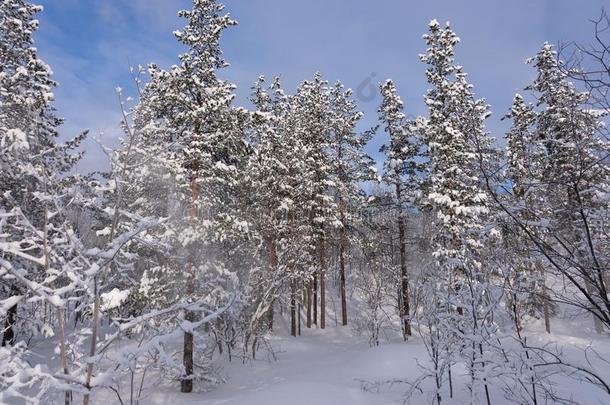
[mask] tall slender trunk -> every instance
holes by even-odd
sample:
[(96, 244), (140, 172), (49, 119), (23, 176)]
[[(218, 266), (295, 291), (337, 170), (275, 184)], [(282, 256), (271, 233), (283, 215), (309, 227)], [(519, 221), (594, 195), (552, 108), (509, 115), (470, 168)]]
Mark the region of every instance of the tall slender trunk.
[[(193, 386), (193, 363), (194, 341), (192, 332), (184, 332), (183, 355), (183, 363), (185, 370), (185, 374), (181, 381), (181, 392), (186, 393), (192, 392)], [(191, 297), (195, 291), (195, 281), (194, 252), (189, 252), (189, 258), (186, 267), (186, 289), (187, 297)], [(191, 205), (190, 214), (192, 222), (196, 221), (197, 215), (197, 203), (199, 196), (199, 189), (197, 183), (197, 174), (194, 170), (191, 179)], [(192, 311), (186, 311), (185, 315), (185, 319), (190, 322), (195, 321), (195, 313)]]
[[(550, 313), (550, 296), (548, 292), (548, 288), (546, 284), (546, 276), (543, 272), (543, 287), (542, 285), (543, 291), (543, 313), (546, 333), (551, 334)], [(544, 268), (541, 262), (536, 263), (540, 271), (545, 272)]]
[[(269, 271), (273, 279), (274, 273), (277, 268), (278, 264), (278, 258), (277, 253), (276, 242), (274, 237), (270, 235), (266, 239), (267, 251), (269, 267)], [(274, 308), (275, 300), (273, 297), (269, 307), (267, 316), (268, 318), (268, 327), (270, 331), (273, 329), (274, 321)]]
[(318, 325), (318, 305), (317, 307), (318, 299), (318, 279), (317, 274), (314, 273), (313, 278), (313, 324)]
[(291, 335), (296, 337), (297, 335), (297, 315), (296, 310), (297, 312), (296, 305), (296, 286), (294, 280), (292, 280), (290, 288), (291, 288), (290, 301), (291, 324)]
[(306, 324), (307, 328), (311, 328), (312, 322), (312, 285), (311, 281), (308, 281), (306, 287)]
[(411, 336), (410, 312), (409, 293), (409, 282), (406, 261), (406, 248), (405, 233), (404, 214), (402, 204), (402, 192), (400, 184), (400, 178), (397, 174), (396, 185), (396, 193), (398, 212), (399, 249), (400, 255), (401, 281), (402, 302), (401, 313), (403, 321), (403, 336), (404, 340), (407, 340), (408, 336)]
[(297, 333), (299, 337), (301, 334), (301, 298), (299, 298), (299, 301), (297, 305), (297, 323), (298, 327), (297, 328)]
[(550, 319), (550, 304), (545, 292), (544, 302), (543, 307), (544, 305), (543, 311), (544, 309), (544, 317), (545, 329), (548, 334), (552, 333), (551, 332)]
[[(193, 386), (193, 361), (194, 343), (193, 334), (190, 332), (184, 332), (183, 351), (183, 363), (185, 371), (185, 374), (181, 381), (181, 392), (186, 393), (192, 392)], [(187, 264), (187, 295), (191, 295), (194, 291), (192, 274), (194, 273), (192, 264)], [(194, 313), (191, 311), (186, 311), (184, 319), (190, 322), (194, 321)]]
[(449, 395), (452, 400), (453, 398), (453, 387), (452, 370), (452, 366), (450, 363), (448, 366), (448, 373), (449, 391)]
[(346, 289), (345, 260), (346, 241), (345, 230), (346, 219), (345, 216), (345, 204), (340, 192), (339, 195), (339, 209), (341, 225), (339, 229), (339, 266), (341, 303), (342, 319), (342, 325), (347, 325), (348, 321), (347, 314)]
[(325, 329), (326, 298), (325, 279), (325, 274), (327, 269), (326, 256), (326, 249), (324, 236), (322, 235), (320, 242), (320, 253), (319, 251), (320, 259), (320, 325), (321, 329)]
[[(65, 337), (65, 324), (64, 320), (63, 311), (61, 308), (57, 308), (57, 315), (59, 327), (60, 353), (63, 371), (64, 375), (68, 375), (69, 373), (67, 359), (67, 355)], [(71, 391), (67, 390), (65, 392), (64, 401), (65, 405), (69, 405), (71, 401)]]

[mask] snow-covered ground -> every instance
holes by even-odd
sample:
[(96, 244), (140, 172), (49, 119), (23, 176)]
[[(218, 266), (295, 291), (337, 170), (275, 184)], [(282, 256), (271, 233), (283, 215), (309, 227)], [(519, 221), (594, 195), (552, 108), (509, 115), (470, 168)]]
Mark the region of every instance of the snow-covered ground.
[[(302, 335), (296, 338), (289, 335), (289, 323), (277, 313), (274, 333), (268, 340), (275, 356), (262, 348), (258, 351), (258, 359), (243, 363), (239, 357), (229, 363), (224, 356), (218, 367), (218, 374), (226, 381), (210, 390), (181, 394), (178, 383), (166, 383), (149, 374), (140, 405), (184, 405), (188, 404), (217, 405), (395, 405), (403, 403), (411, 382), (415, 381), (422, 373), (422, 366), (428, 363), (426, 349), (418, 335), (404, 343), (398, 334), (390, 332), (379, 347), (369, 347), (367, 336), (359, 336), (351, 326), (338, 326), (332, 309), (327, 316), (328, 324), (326, 330), (302, 328)], [(526, 331), (530, 345), (545, 346), (560, 353), (563, 360), (591, 368), (610, 382), (610, 363), (605, 363), (601, 358), (610, 359), (610, 341), (608, 336), (595, 334), (590, 317), (568, 316), (565, 312), (552, 320), (553, 334), (546, 335), (542, 321), (529, 324)], [(555, 376), (553, 390), (565, 397), (571, 397), (575, 404), (589, 405), (610, 404), (610, 395), (588, 384), (561, 376)], [(458, 404), (471, 403), (466, 387), (469, 377), (462, 368), (455, 366), (453, 370), (454, 398), (450, 399), (446, 391), (443, 396), (443, 404)], [(432, 381), (427, 379), (414, 393), (409, 403), (417, 405), (433, 403)], [(116, 394), (107, 389), (95, 390), (91, 405), (119, 404)], [(513, 403), (499, 387), (491, 387), (492, 404), (501, 405)], [(36, 351), (50, 364), (57, 364), (58, 360), (51, 347), (40, 344)], [(128, 394), (129, 381), (121, 384), (124, 403), (129, 403)], [(551, 404), (555, 402), (539, 400), (538, 404)], [(74, 403), (81, 403), (80, 396), (76, 394)], [(53, 403), (63, 403), (59, 395)], [(128, 344), (125, 340), (120, 346)]]
[(167, 404), (222, 404), (227, 405), (314, 404), (394, 404), (401, 400), (401, 392), (394, 389), (378, 393), (367, 392), (362, 389), (362, 381), (402, 378), (418, 373), (414, 358), (421, 354), (422, 346), (418, 343), (390, 343), (371, 349), (364, 338), (354, 337), (351, 328), (337, 327), (333, 324), (323, 330), (303, 328), (301, 336), (296, 338), (289, 336), (283, 327), (271, 340), (277, 360), (270, 359), (261, 352), (264, 359), (243, 364), (239, 361), (224, 365), (221, 373), (227, 376), (227, 382), (210, 392), (194, 394), (180, 394), (174, 390), (155, 393), (148, 398), (152, 403)]
[[(287, 325), (277, 322), (276, 335), (270, 340), (278, 359), (274, 360), (266, 358), (245, 364), (239, 361), (223, 364), (221, 372), (226, 378), (226, 382), (211, 391), (187, 394), (179, 393), (177, 387), (167, 387), (151, 394), (144, 403), (160, 404), (285, 405), (338, 405), (347, 404), (386, 405), (402, 403), (409, 386), (405, 382), (414, 381), (422, 373), (418, 363), (424, 364), (427, 359), (425, 348), (418, 336), (406, 343), (397, 337), (377, 347), (370, 347), (364, 337), (355, 336), (351, 327), (336, 326), (334, 321), (324, 330), (303, 328), (301, 337), (289, 337)], [(605, 336), (593, 341), (584, 336), (593, 336), (588, 324), (589, 319), (572, 320), (554, 320), (555, 333), (549, 337), (543, 332), (540, 324), (532, 325), (529, 336), (539, 344), (556, 342), (569, 360), (583, 362), (583, 349), (592, 345), (604, 358), (610, 358), (610, 347)], [(555, 388), (564, 395), (571, 393), (576, 404), (610, 404), (610, 397), (591, 386), (562, 378)], [(444, 404), (460, 404), (469, 402), (464, 382), (469, 378), (456, 368), (454, 375), (455, 394), (453, 399), (443, 398)], [(423, 392), (412, 398), (410, 403), (417, 405), (431, 403), (431, 396), (425, 387), (432, 388), (430, 381), (422, 385)], [(492, 389), (492, 403), (496, 405), (512, 403), (500, 389)], [(610, 365), (598, 364), (597, 370), (610, 379)], [(579, 331), (569, 335), (567, 331)], [(405, 383), (395, 382), (402, 379)]]

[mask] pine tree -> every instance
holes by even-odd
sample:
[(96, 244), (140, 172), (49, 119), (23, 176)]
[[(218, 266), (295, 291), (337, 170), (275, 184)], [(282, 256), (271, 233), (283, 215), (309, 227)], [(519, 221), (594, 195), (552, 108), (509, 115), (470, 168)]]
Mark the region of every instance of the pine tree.
[[(237, 23), (223, 13), (224, 6), (212, 0), (193, 0), (193, 10), (183, 10), (178, 14), (187, 20), (186, 28), (173, 34), (188, 50), (180, 56), (180, 64), (165, 72), (152, 64), (150, 69), (151, 79), (145, 89), (142, 102), (139, 126), (152, 136), (150, 144), (161, 135), (164, 148), (163, 154), (167, 170), (173, 178), (174, 219), (172, 226), (176, 244), (187, 258), (183, 275), (185, 290), (183, 300), (196, 301), (201, 291), (197, 291), (197, 280), (202, 278), (212, 265), (204, 258), (213, 252), (213, 245), (228, 240), (245, 225), (235, 214), (230, 196), (239, 185), (239, 170), (246, 153), (242, 130), (246, 118), (244, 112), (232, 107), (234, 85), (217, 78), (217, 71), (228, 66), (223, 58), (219, 43), (222, 30)], [(182, 380), (182, 392), (191, 392), (193, 385), (193, 332), (187, 329), (184, 333), (184, 374)], [(186, 310), (185, 322), (196, 322), (197, 314)]]
[(265, 78), (261, 76), (253, 88), (252, 102), (258, 110), (253, 114), (252, 131), (250, 142), (253, 146), (254, 152), (250, 158), (247, 171), (251, 174), (252, 182), (252, 192), (256, 195), (254, 199), (257, 208), (256, 219), (257, 230), (261, 233), (263, 253), (269, 270), (258, 278), (250, 276), (254, 284), (259, 284), (254, 288), (258, 307), (253, 316), (254, 330), (259, 329), (263, 314), (267, 316), (267, 325), (269, 329), (273, 329), (274, 307), (278, 284), (273, 282), (279, 271), (278, 266), (278, 233), (281, 227), (282, 215), (277, 211), (281, 203), (284, 180), (282, 175), (286, 168), (281, 161), (284, 151), (282, 147), (282, 120), (286, 107), (287, 99), (284, 95), (279, 80), (275, 80), (271, 89), (272, 95), (268, 94), (265, 88)]
[(373, 161), (363, 150), (374, 131), (367, 131), (361, 134), (356, 131), (356, 127), (363, 114), (357, 111), (355, 102), (352, 98), (352, 91), (347, 89), (338, 81), (330, 90), (330, 108), (331, 118), (330, 145), (330, 153), (333, 188), (335, 193), (339, 219), (338, 238), (339, 273), (342, 325), (348, 325), (347, 309), (346, 278), (346, 266), (348, 250), (348, 228), (353, 221), (351, 217), (365, 203), (359, 183), (374, 179)]
[[(545, 44), (537, 55), (528, 61), (537, 69), (537, 77), (527, 89), (532, 91), (535, 109), (531, 112), (529, 134), (522, 140), (529, 166), (524, 181), (528, 186), (527, 192), (528, 198), (524, 202), (528, 219), (519, 221), (538, 253), (545, 258), (549, 269), (553, 269), (569, 279), (574, 287), (582, 293), (583, 300), (572, 295), (561, 298), (581, 308), (588, 308), (594, 317), (596, 329), (600, 331), (609, 324), (610, 303), (607, 296), (606, 275), (602, 263), (604, 241), (599, 231), (603, 222), (606, 199), (597, 190), (606, 190), (610, 181), (603, 156), (607, 156), (609, 148), (599, 131), (602, 126), (601, 118), (607, 113), (588, 108), (589, 93), (578, 90), (568, 79), (565, 64), (559, 60), (551, 45)], [(519, 125), (517, 114), (514, 118), (515, 126)], [(512, 150), (517, 149), (513, 143)]]
[(330, 158), (328, 151), (331, 126), (330, 119), (330, 94), (327, 82), (317, 73), (313, 80), (303, 82), (298, 88), (293, 100), (296, 104), (295, 115), (298, 124), (297, 131), (304, 144), (304, 170), (299, 188), (299, 192), (307, 199), (306, 205), (309, 212), (311, 245), (312, 250), (317, 246), (318, 265), (312, 264), (312, 268), (318, 267), (313, 279), (313, 320), (317, 325), (317, 292), (319, 283), (320, 299), (320, 328), (324, 329), (326, 320), (326, 275), (328, 268), (328, 241), (331, 230), (341, 225), (335, 214), (337, 210), (335, 201), (329, 191), (332, 184), (332, 170)]
[[(514, 99), (511, 111), (507, 116), (513, 120), (513, 124), (510, 130), (506, 135), (507, 143), (508, 161), (506, 177), (512, 182), (512, 188), (515, 199), (516, 215), (523, 221), (535, 222), (535, 217), (528, 211), (527, 207), (544, 197), (534, 189), (534, 180), (540, 173), (540, 161), (538, 152), (532, 146), (532, 126), (536, 119), (536, 114), (532, 105), (527, 104), (521, 95), (517, 94)], [(540, 259), (531, 257), (527, 244), (523, 245), (524, 235), (518, 230), (513, 230), (511, 235), (506, 235), (505, 240), (511, 240), (509, 248), (515, 250), (515, 270), (511, 280), (511, 293), (509, 306), (513, 308), (513, 316), (517, 328), (521, 329), (520, 318), (523, 312), (528, 315), (537, 317), (544, 316), (546, 331), (550, 334), (550, 317), (553, 311), (547, 292), (544, 267)]]
[[(429, 24), (429, 34), (424, 36), (428, 47), (427, 52), (419, 57), (428, 65), (426, 72), (427, 80), (432, 87), (426, 95), (429, 116), (422, 131), (428, 154), (430, 170), (425, 198), (436, 216), (436, 230), (432, 243), (434, 257), (438, 264), (426, 275), (431, 299), (426, 302), (434, 306), (424, 311), (435, 311), (426, 322), (432, 326), (429, 339), (434, 340), (435, 335), (443, 339), (430, 344), (437, 349), (434, 356), (444, 355), (438, 345), (443, 345), (448, 353), (456, 349), (446, 346), (455, 344), (459, 339), (472, 339), (458, 351), (469, 366), (471, 377), (470, 391), (474, 398), (478, 395), (477, 388), (482, 385), (487, 403), (490, 403), (488, 387), (484, 376), (483, 347), (484, 335), (490, 333), (490, 312), (484, 299), (487, 293), (490, 270), (484, 267), (481, 254), (489, 209), (487, 196), (481, 180), (481, 171), (490, 158), (490, 141), (484, 129), (484, 119), (489, 115), (487, 105), (481, 100), (475, 100), (462, 68), (454, 64), (454, 48), (460, 41), (448, 24), (443, 29), (435, 19)], [(445, 367), (450, 367), (453, 359), (449, 358)], [(439, 368), (436, 372), (440, 381), (442, 377)], [(440, 391), (437, 398), (440, 403)]]
[(419, 153), (419, 146), (417, 141), (410, 132), (410, 128), (415, 124), (407, 121), (403, 111), (403, 102), (396, 93), (395, 85), (391, 80), (387, 80), (380, 87), (383, 100), (379, 110), (380, 119), (390, 139), (389, 145), (383, 145), (382, 150), (386, 156), (383, 180), (394, 189), (396, 209), (398, 214), (397, 219), (400, 271), (400, 287), (401, 295), (399, 300), (401, 304), (400, 313), (403, 324), (403, 337), (405, 341), (411, 334), (411, 319), (409, 285), (409, 276), (407, 266), (406, 237), (406, 217), (405, 213), (406, 205), (415, 201), (421, 185), (421, 178), (419, 174), (422, 165), (415, 160)]
[(290, 289), (291, 321), (291, 334), (297, 336), (296, 298), (296, 285), (304, 282), (300, 270), (304, 265), (303, 257), (296, 254), (302, 246), (297, 231), (302, 205), (296, 190), (300, 181), (299, 174), (302, 167), (302, 143), (296, 134), (292, 98), (283, 92), (279, 79), (275, 79), (268, 90), (264, 88), (264, 78), (261, 77), (255, 85), (252, 100), (257, 109), (254, 113), (251, 137), (250, 141), (254, 151), (249, 162), (248, 171), (252, 180), (251, 194), (253, 195), (254, 223), (262, 238), (261, 249), (268, 271), (261, 275), (252, 274), (251, 278), (256, 292), (255, 303), (257, 308), (254, 314), (252, 332), (256, 333), (256, 329), (260, 328), (261, 316), (267, 314), (269, 330), (273, 327), (274, 303), (282, 301), (281, 292), (286, 288)]

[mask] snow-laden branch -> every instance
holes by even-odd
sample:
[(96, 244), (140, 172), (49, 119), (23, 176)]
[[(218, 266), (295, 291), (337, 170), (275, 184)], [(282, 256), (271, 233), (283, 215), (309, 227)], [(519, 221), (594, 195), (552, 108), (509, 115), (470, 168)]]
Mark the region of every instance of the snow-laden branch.
[[(101, 353), (108, 349), (112, 343), (118, 339), (122, 334), (146, 322), (156, 318), (181, 311), (201, 312), (210, 311), (197, 303), (179, 303), (164, 309), (152, 311), (146, 314), (129, 320), (129, 321), (119, 324), (117, 332), (109, 337), (104, 345), (98, 352)], [(237, 299), (237, 295), (233, 295), (229, 300), (226, 305), (207, 315), (199, 321), (193, 322), (189, 322), (183, 319), (179, 329), (191, 332), (205, 324), (213, 321), (229, 309)]]

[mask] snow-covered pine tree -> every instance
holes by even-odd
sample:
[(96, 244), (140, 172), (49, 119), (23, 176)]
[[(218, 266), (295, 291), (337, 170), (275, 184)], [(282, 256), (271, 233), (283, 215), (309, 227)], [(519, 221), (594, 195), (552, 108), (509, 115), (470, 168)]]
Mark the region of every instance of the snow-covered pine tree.
[(419, 173), (423, 166), (415, 160), (419, 155), (419, 140), (409, 131), (413, 124), (407, 120), (403, 111), (404, 106), (392, 80), (387, 80), (379, 86), (383, 99), (379, 111), (379, 118), (389, 137), (389, 144), (383, 146), (381, 150), (385, 155), (383, 180), (393, 189), (397, 214), (397, 222), (400, 272), (400, 313), (402, 321), (403, 337), (405, 341), (411, 334), (410, 283), (407, 265), (406, 238), (406, 209), (409, 204), (413, 204), (420, 190), (422, 179)]
[[(286, 301), (290, 301), (291, 325), (291, 334), (296, 337), (298, 328), (297, 321), (297, 288), (304, 282), (302, 270), (308, 260), (297, 252), (308, 252), (307, 248), (301, 250), (302, 239), (297, 230), (302, 217), (299, 210), (304, 210), (301, 203), (302, 197), (295, 192), (300, 181), (299, 175), (303, 167), (302, 154), (302, 143), (296, 134), (292, 99), (283, 92), (279, 78), (275, 78), (269, 89), (264, 88), (265, 80), (261, 77), (255, 85), (252, 100), (257, 109), (254, 113), (250, 141), (254, 151), (249, 161), (248, 172), (252, 181), (251, 193), (253, 197), (254, 225), (261, 238), (260, 254), (267, 268), (265, 272), (252, 272), (251, 279), (252, 298), (255, 309), (251, 322), (251, 334), (260, 334), (263, 330), (258, 331), (263, 324), (262, 316), (267, 315), (267, 327), (263, 328), (265, 332), (273, 327), (274, 305)], [(289, 289), (288, 298), (282, 296), (282, 292)]]
[(326, 273), (328, 269), (328, 239), (331, 230), (342, 225), (336, 215), (337, 211), (336, 204), (329, 188), (333, 186), (331, 165), (329, 151), (331, 123), (330, 118), (330, 92), (327, 83), (318, 72), (311, 81), (304, 81), (298, 88), (293, 100), (295, 104), (294, 114), (297, 121), (297, 133), (303, 143), (304, 161), (303, 171), (298, 192), (307, 198), (306, 204), (309, 211), (311, 246), (317, 248), (318, 263), (311, 268), (317, 268), (313, 278), (313, 320), (317, 325), (317, 293), (319, 284), (320, 298), (320, 307), (319, 326), (324, 330), (326, 321)]
[(601, 131), (603, 126), (602, 118), (607, 112), (588, 108), (589, 93), (578, 90), (568, 78), (568, 72), (551, 45), (545, 43), (539, 53), (528, 61), (537, 69), (537, 77), (527, 89), (533, 94), (535, 107), (529, 135), (525, 145), (530, 163), (528, 174), (528, 194), (537, 197), (524, 202), (529, 221), (520, 220), (513, 216), (539, 255), (544, 257), (548, 270), (567, 278), (574, 290), (570, 292), (553, 291), (560, 300), (588, 310), (593, 316), (597, 330), (607, 329), (610, 324), (610, 303), (608, 299), (607, 270), (603, 264), (607, 255), (605, 248), (607, 241), (602, 231), (607, 209), (607, 194), (610, 184), (607, 157), (610, 151), (607, 140)]
[(339, 221), (337, 246), (339, 265), (339, 284), (341, 303), (341, 313), (342, 325), (348, 325), (346, 281), (346, 265), (349, 260), (348, 256), (348, 244), (350, 227), (354, 225), (352, 215), (360, 210), (366, 199), (361, 189), (360, 183), (376, 179), (375, 173), (374, 162), (363, 150), (375, 130), (359, 133), (356, 127), (363, 115), (357, 108), (350, 89), (345, 89), (342, 83), (338, 82), (330, 90), (330, 153), (333, 188), (335, 194)]
[[(141, 116), (136, 118), (139, 127), (151, 133), (150, 142), (161, 141), (164, 149), (160, 152), (172, 181), (173, 217), (170, 224), (176, 255), (184, 258), (185, 271), (181, 275), (185, 291), (181, 291), (181, 299), (186, 303), (203, 303), (217, 300), (214, 294), (210, 295), (197, 288), (216, 273), (224, 274), (221, 262), (210, 259), (222, 253), (218, 248), (236, 235), (247, 231), (247, 226), (236, 214), (233, 196), (240, 184), (240, 168), (247, 152), (243, 137), (243, 127), (247, 117), (244, 111), (232, 107), (234, 85), (217, 78), (217, 71), (228, 66), (223, 58), (219, 43), (222, 30), (237, 23), (224, 14), (224, 5), (213, 0), (193, 0), (192, 10), (183, 10), (178, 14), (187, 20), (186, 28), (173, 34), (188, 50), (180, 56), (180, 63), (165, 71), (152, 64), (150, 69), (151, 79), (145, 88), (141, 103)], [(186, 310), (184, 322), (184, 373), (182, 377), (182, 392), (191, 392), (193, 387), (194, 369), (193, 357), (194, 351), (193, 335), (198, 316), (194, 311)], [(218, 282), (218, 291), (230, 287), (231, 278), (226, 274)]]
[[(491, 141), (484, 129), (484, 120), (489, 114), (487, 105), (481, 100), (476, 100), (462, 68), (454, 63), (454, 48), (460, 41), (448, 24), (443, 27), (434, 19), (429, 25), (429, 33), (424, 36), (429, 49), (419, 57), (427, 64), (426, 77), (431, 87), (426, 96), (429, 115), (421, 131), (429, 162), (429, 175), (425, 198), (435, 216), (435, 230), (432, 242), (433, 252), (436, 262), (424, 276), (424, 322), (429, 328), (428, 342), (435, 365), (434, 376), (437, 382), (436, 400), (440, 403), (443, 372), (450, 371), (451, 364), (460, 358), (468, 367), (471, 378), (469, 388), (473, 401), (479, 401), (479, 394), (484, 393), (486, 403), (490, 404), (489, 391), (485, 378), (484, 345), (488, 334), (492, 331), (489, 304), (486, 300), (491, 270), (484, 266), (481, 254), (489, 209), (487, 196), (481, 180), (481, 169), (488, 163)], [(459, 357), (452, 359), (452, 353), (457, 353)]]
[[(526, 103), (521, 95), (517, 94), (514, 98), (511, 110), (507, 117), (512, 119), (513, 123), (511, 129), (506, 133), (507, 147), (507, 164), (506, 177), (511, 182), (514, 200), (506, 202), (513, 207), (515, 216), (524, 222), (535, 222), (535, 216), (527, 209), (533, 205), (537, 205), (544, 197), (537, 188), (535, 179), (540, 178), (541, 163), (539, 153), (534, 146), (532, 136), (532, 127), (536, 119), (536, 114), (532, 105)], [(515, 254), (510, 256), (513, 268), (508, 278), (510, 289), (508, 296), (512, 315), (517, 329), (521, 328), (521, 316), (527, 315), (544, 318), (547, 333), (550, 333), (550, 317), (553, 311), (553, 307), (549, 299), (546, 286), (545, 268), (540, 258), (533, 257), (530, 244), (526, 242), (526, 237), (518, 227), (512, 226), (504, 237), (507, 248)]]
[[(254, 335), (273, 328), (274, 308), (280, 284), (274, 282), (278, 271), (278, 236), (282, 216), (277, 213), (283, 187), (282, 170), (287, 168), (280, 162), (283, 157), (281, 123), (287, 109), (287, 98), (282, 91), (279, 79), (275, 79), (269, 93), (265, 86), (265, 79), (262, 75), (254, 85), (251, 100), (257, 110), (253, 114), (249, 136), (249, 141), (254, 150), (248, 162), (248, 170), (252, 183), (251, 191), (256, 209), (254, 226), (261, 239), (261, 263), (266, 263), (267, 271), (251, 270), (248, 295), (255, 305), (250, 323), (250, 332)], [(265, 326), (264, 317), (268, 320)]]

